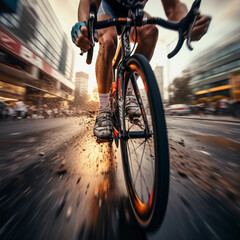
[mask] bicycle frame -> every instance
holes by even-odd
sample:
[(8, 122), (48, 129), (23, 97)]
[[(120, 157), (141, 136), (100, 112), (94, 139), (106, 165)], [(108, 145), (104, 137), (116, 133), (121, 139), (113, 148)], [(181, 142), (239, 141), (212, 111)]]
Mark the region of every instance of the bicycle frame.
[[(202, 0), (195, 0), (189, 12), (180, 22), (176, 23), (167, 21), (160, 18), (152, 17), (144, 17), (144, 13), (143, 10), (144, 6), (140, 4), (128, 6), (132, 13), (132, 17), (120, 18), (114, 18), (98, 22), (96, 16), (97, 15), (95, 2), (90, 3), (89, 16), (86, 23), (88, 30), (89, 39), (92, 39), (92, 48), (88, 51), (87, 62), (89, 65), (92, 60), (93, 49), (94, 45), (93, 37), (95, 29), (100, 29), (112, 26), (120, 26), (124, 27), (121, 37), (120, 44), (113, 62), (113, 73), (114, 77), (113, 80), (117, 85), (115, 109), (113, 114), (115, 114), (114, 135), (118, 138), (123, 138), (127, 140), (130, 134), (132, 138), (141, 138), (151, 136), (149, 129), (146, 115), (143, 107), (142, 100), (139, 93), (139, 89), (134, 89), (137, 100), (140, 107), (141, 113), (146, 127), (144, 133), (140, 132), (126, 132), (124, 124), (124, 96), (126, 89), (125, 90), (124, 74), (127, 74), (126, 67), (127, 60), (130, 58), (131, 52), (129, 38), (131, 27), (140, 27), (149, 24), (155, 24), (173, 30), (178, 31), (179, 35), (178, 43), (175, 48), (168, 56), (170, 58), (177, 54), (183, 45), (185, 38), (184, 34), (188, 31), (187, 44), (190, 50), (192, 50), (190, 45), (191, 37), (191, 33), (195, 22), (199, 14), (199, 7)], [(134, 75), (132, 75), (130, 80), (135, 87), (137, 87), (136, 81)]]
[[(115, 121), (120, 121), (113, 124), (115, 138), (122, 138), (127, 139), (128, 137), (135, 138), (141, 138), (145, 137), (146, 138), (151, 137), (151, 134), (144, 107), (143, 106), (141, 96), (139, 93), (139, 89), (137, 88), (136, 79), (132, 77), (131, 81), (134, 86), (135, 93), (138, 102), (140, 106), (143, 118), (146, 128), (146, 132), (126, 132), (124, 121), (124, 113), (125, 115), (124, 106), (124, 97), (126, 89), (125, 88), (124, 75), (126, 71), (126, 63), (131, 56), (131, 50), (129, 37), (130, 35), (131, 27), (125, 27), (122, 33), (120, 38), (120, 42), (114, 58), (112, 66), (113, 68), (113, 82), (116, 82), (117, 89), (116, 90), (115, 100), (117, 104), (115, 104), (115, 109), (113, 109), (115, 116)], [(113, 97), (115, 96), (110, 96)]]
[[(191, 25), (197, 17), (199, 7), (201, 0), (195, 0), (190, 11), (185, 18), (178, 23), (169, 22), (159, 18), (143, 18), (143, 7), (136, 5), (131, 8), (133, 14), (131, 18), (114, 18), (97, 22), (96, 4), (93, 1), (90, 5), (89, 17), (87, 20), (90, 36), (93, 37), (95, 29), (101, 29), (113, 26), (120, 26), (124, 28), (121, 35), (118, 48), (112, 64), (113, 71), (112, 88), (110, 96), (110, 101), (112, 113), (113, 134), (117, 148), (120, 138), (121, 146), (121, 153), (126, 184), (130, 202), (136, 220), (142, 228), (150, 231), (154, 231), (158, 229), (162, 222), (166, 211), (168, 199), (169, 179), (169, 157), (167, 133), (164, 111), (160, 94), (155, 76), (148, 61), (143, 55), (139, 54), (131, 55), (132, 51), (130, 47), (130, 35), (131, 27), (140, 27), (149, 24), (156, 24), (166, 28), (178, 31), (179, 35), (179, 40), (177, 46), (168, 56), (172, 58), (180, 49), (184, 41), (184, 35)], [(129, 80), (132, 84), (138, 104), (141, 113), (131, 116), (128, 108), (125, 109), (125, 103)], [(91, 48), (88, 54), (87, 63), (91, 62), (93, 49)], [(141, 79), (143, 86), (143, 94), (142, 92)], [(108, 139), (111, 143), (113, 139)]]
[[(124, 92), (124, 78), (123, 74), (124, 67), (123, 67), (126, 62), (126, 57), (129, 58), (130, 56), (130, 45), (129, 36), (131, 28), (130, 27), (126, 27), (121, 35), (120, 42), (112, 64), (113, 70), (113, 82), (116, 82), (116, 86), (115, 105), (115, 109), (113, 109), (113, 114), (115, 114), (115, 120), (113, 125), (115, 138), (116, 139), (123, 137), (124, 137), (126, 132), (125, 127), (123, 123), (124, 116), (123, 115), (124, 101), (123, 97), (125, 93)], [(113, 97), (115, 96), (110, 96)], [(118, 142), (117, 140), (116, 143)]]

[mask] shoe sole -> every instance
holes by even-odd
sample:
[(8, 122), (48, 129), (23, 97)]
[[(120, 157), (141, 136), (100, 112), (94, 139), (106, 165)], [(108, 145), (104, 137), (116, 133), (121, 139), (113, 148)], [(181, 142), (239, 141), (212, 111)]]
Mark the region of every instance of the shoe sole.
[(97, 140), (97, 143), (103, 143), (112, 142), (113, 140), (113, 138), (97, 138), (96, 142)]

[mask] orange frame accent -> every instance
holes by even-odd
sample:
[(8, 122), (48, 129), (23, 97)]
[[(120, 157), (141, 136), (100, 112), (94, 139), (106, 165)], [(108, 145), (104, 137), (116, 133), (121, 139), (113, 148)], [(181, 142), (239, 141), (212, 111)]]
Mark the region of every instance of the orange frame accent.
[(122, 43), (121, 40), (119, 44), (119, 45), (113, 60), (112, 65), (113, 68), (117, 68), (116, 67), (119, 62), (121, 58)]

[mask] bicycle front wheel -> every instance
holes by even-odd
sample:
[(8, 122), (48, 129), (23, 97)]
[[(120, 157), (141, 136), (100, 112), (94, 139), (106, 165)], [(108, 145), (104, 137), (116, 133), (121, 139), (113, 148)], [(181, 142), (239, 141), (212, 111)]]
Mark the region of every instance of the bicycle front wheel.
[(169, 183), (169, 161), (168, 144), (165, 119), (161, 98), (156, 80), (152, 70), (146, 58), (141, 55), (135, 54), (127, 61), (127, 70), (124, 75), (125, 88), (126, 90), (131, 83), (134, 90), (134, 97), (140, 109), (141, 115), (136, 117), (131, 115), (126, 109), (126, 102), (128, 97), (125, 89), (124, 100), (123, 121), (126, 131), (126, 136), (120, 139), (123, 164), (126, 184), (131, 205), (135, 216), (140, 226), (146, 230), (153, 231), (159, 228), (163, 220), (167, 206)]

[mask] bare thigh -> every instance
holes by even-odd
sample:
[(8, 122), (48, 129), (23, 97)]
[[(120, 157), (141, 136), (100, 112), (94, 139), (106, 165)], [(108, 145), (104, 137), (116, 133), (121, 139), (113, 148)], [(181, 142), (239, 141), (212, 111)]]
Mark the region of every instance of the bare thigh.
[[(107, 27), (109, 28), (100, 29), (98, 30), (100, 49), (102, 48), (103, 50), (104, 46), (104, 43), (107, 41), (113, 40), (113, 41), (117, 46), (117, 31), (115, 27)], [(112, 16), (106, 15), (102, 15), (98, 17), (98, 21), (101, 21), (106, 20), (112, 18)]]

